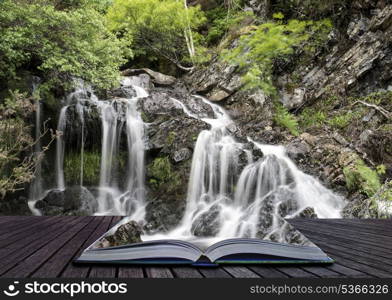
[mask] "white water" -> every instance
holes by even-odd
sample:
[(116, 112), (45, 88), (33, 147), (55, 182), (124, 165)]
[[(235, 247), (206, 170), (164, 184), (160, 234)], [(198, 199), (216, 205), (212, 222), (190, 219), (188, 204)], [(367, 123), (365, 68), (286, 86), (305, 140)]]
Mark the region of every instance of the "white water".
[[(42, 174), (42, 156), (41, 158), (42, 152), (41, 134), (42, 114), (42, 106), (39, 100), (36, 100), (35, 121), (35, 133), (34, 135), (36, 142), (34, 146), (34, 155), (37, 163), (34, 175), (34, 179), (30, 187), (28, 205), (31, 211), (35, 215), (41, 215), (40, 211), (37, 209), (35, 207), (36, 202), (42, 198), (44, 193), (43, 189)], [(34, 78), (33, 85), (33, 95), (36, 91), (39, 83), (39, 78)]]
[[(130, 216), (131, 219), (138, 221), (144, 220), (145, 211), (144, 160), (145, 143), (144, 138), (145, 125), (142, 120), (140, 113), (137, 110), (138, 99), (149, 96), (143, 88), (133, 85), (129, 80), (122, 83), (131, 86), (136, 92), (136, 97), (128, 99), (117, 99), (113, 101), (100, 101), (103, 132), (101, 161), (100, 180), (97, 215), (121, 215)], [(118, 187), (119, 179), (114, 177), (117, 169), (121, 135), (124, 125), (125, 127), (128, 149), (128, 172), (124, 188)]]
[[(65, 104), (60, 112), (57, 129), (62, 134), (57, 137), (56, 146), (56, 189), (64, 191), (66, 187), (64, 175), (64, 155), (67, 150), (65, 135), (71, 128), (67, 128), (67, 121), (69, 108), (74, 106), (81, 124), (80, 159), (80, 185), (83, 186), (84, 174), (85, 121), (91, 111), (91, 107), (95, 107), (100, 114), (102, 125), (102, 135), (100, 177), (97, 199), (96, 215), (128, 215), (134, 220), (143, 220), (145, 215), (144, 156), (144, 134), (145, 126), (137, 109), (137, 103), (140, 98), (148, 96), (147, 92), (141, 87), (133, 85), (137, 82), (129, 78), (123, 81), (123, 85), (135, 91), (137, 96), (130, 98), (118, 98), (108, 101), (102, 101), (97, 98), (90, 87), (85, 85), (82, 81), (75, 81), (75, 90), (66, 99)], [(126, 176), (118, 176), (120, 148), (120, 141), (126, 137), (128, 148), (128, 164)]]
[(63, 167), (65, 146), (64, 143), (64, 134), (66, 127), (66, 117), (67, 113), (68, 105), (62, 108), (60, 112), (57, 128), (58, 135), (56, 138), (56, 173), (57, 189), (62, 191), (65, 190), (64, 172)]
[[(212, 126), (210, 130), (205, 130), (200, 133), (195, 146), (188, 188), (186, 211), (183, 218), (178, 227), (169, 232), (142, 236), (143, 240), (163, 239), (168, 238), (191, 240), (200, 237), (204, 240), (218, 240), (239, 237), (260, 237), (285, 242), (287, 229), (282, 220), (287, 217), (294, 217), (307, 208), (312, 208), (317, 215), (322, 218), (338, 218), (344, 205), (344, 200), (327, 189), (323, 185), (312, 177), (301, 172), (287, 156), (284, 147), (258, 144), (252, 141), (264, 154), (263, 158), (255, 162), (250, 151), (246, 150), (229, 135), (227, 128), (234, 125), (232, 121), (221, 107), (202, 99), (211, 106), (215, 115), (215, 119), (201, 119)], [(237, 179), (239, 151), (245, 151), (249, 162)], [(182, 104), (183, 111), (191, 117), (197, 117)], [(180, 101), (173, 99), (176, 103)]]

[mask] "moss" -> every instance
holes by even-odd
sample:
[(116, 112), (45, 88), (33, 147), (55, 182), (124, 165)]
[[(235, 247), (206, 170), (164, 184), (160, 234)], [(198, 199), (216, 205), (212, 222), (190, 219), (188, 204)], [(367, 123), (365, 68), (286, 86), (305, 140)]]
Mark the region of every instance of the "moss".
[(360, 191), (369, 197), (371, 197), (380, 189), (381, 185), (378, 173), (367, 166), (362, 160), (359, 159), (349, 166), (344, 168), (343, 172), (345, 176), (347, 186), (349, 190), (354, 191), (358, 190)]
[(149, 182), (152, 188), (157, 189), (164, 189), (169, 192), (175, 190), (181, 183), (180, 177), (177, 173), (173, 171), (173, 168), (168, 157), (157, 157), (152, 163), (148, 165), (147, 169), (149, 178)]
[(176, 133), (173, 131), (169, 132), (169, 133), (166, 139), (166, 144), (170, 146), (174, 143), (176, 137)]
[[(84, 152), (83, 177), (83, 181), (84, 185), (97, 185), (99, 181), (100, 171), (100, 163), (101, 157), (100, 153), (96, 152)], [(70, 153), (65, 155), (64, 162), (64, 174), (67, 184), (80, 184), (81, 166), (81, 153)]]

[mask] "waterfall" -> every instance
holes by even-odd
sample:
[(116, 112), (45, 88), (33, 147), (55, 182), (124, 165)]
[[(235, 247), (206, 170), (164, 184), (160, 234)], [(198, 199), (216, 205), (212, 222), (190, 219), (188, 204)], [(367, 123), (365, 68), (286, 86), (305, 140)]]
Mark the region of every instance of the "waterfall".
[[(177, 238), (189, 240), (199, 239), (212, 239), (217, 240), (236, 237), (263, 238), (281, 242), (287, 241), (288, 229), (283, 219), (298, 216), (302, 213), (314, 214), (322, 218), (338, 218), (344, 205), (343, 198), (326, 189), (321, 183), (314, 178), (300, 171), (285, 153), (285, 148), (281, 146), (264, 145), (248, 140), (263, 152), (263, 157), (255, 162), (251, 151), (245, 149), (244, 145), (237, 142), (231, 137), (229, 129), (235, 125), (224, 110), (219, 106), (199, 97), (203, 101), (211, 106), (215, 116), (214, 119), (200, 118), (212, 127), (199, 133), (194, 151), (188, 189), (185, 212), (182, 220), (178, 226), (170, 232), (143, 236), (144, 241), (162, 238)], [(238, 158), (242, 150), (246, 154), (248, 165), (239, 174)], [(179, 104), (188, 116), (196, 118), (179, 100), (172, 100)]]
[(64, 134), (66, 127), (66, 117), (67, 113), (68, 105), (62, 108), (60, 112), (57, 128), (58, 135), (56, 138), (56, 171), (57, 189), (62, 191), (65, 189), (64, 174), (63, 166), (64, 158), (64, 146), (65, 148), (64, 141)]
[[(42, 198), (44, 193), (43, 189), (42, 174), (42, 161), (41, 157), (42, 148), (41, 135), (42, 113), (42, 105), (40, 101), (36, 99), (35, 120), (35, 130), (34, 137), (36, 141), (34, 148), (34, 155), (37, 162), (33, 181), (30, 187), (28, 205), (31, 211), (35, 215), (39, 215), (41, 214), (39, 210), (35, 208), (35, 203)], [(40, 81), (40, 78), (36, 77), (33, 77), (32, 91), (34, 96)]]
[[(130, 96), (126, 98), (116, 98), (109, 100), (100, 100), (94, 93), (92, 89), (81, 80), (75, 80), (75, 90), (67, 96), (59, 116), (57, 130), (63, 133), (57, 137), (56, 146), (56, 172), (57, 190), (65, 191), (66, 187), (64, 175), (64, 156), (66, 149), (66, 137), (73, 124), (69, 124), (69, 111), (72, 106), (80, 121), (80, 185), (83, 186), (84, 172), (84, 157), (86, 133), (86, 118), (90, 115), (92, 106), (98, 111), (102, 126), (101, 157), (99, 183), (96, 200), (97, 206), (94, 212), (97, 215), (126, 215), (138, 220), (144, 220), (145, 187), (144, 182), (144, 154), (145, 144), (144, 137), (145, 125), (137, 108), (139, 98), (148, 97), (147, 92), (141, 87), (136, 85), (138, 81), (131, 78), (125, 78), (122, 82), (122, 86)], [(122, 139), (126, 137), (127, 151), (127, 175), (123, 176), (118, 174), (121, 156), (120, 150)]]
[[(145, 125), (142, 120), (141, 116), (137, 109), (138, 99), (149, 96), (143, 88), (132, 84), (134, 83), (128, 79), (123, 81), (123, 85), (129, 86), (136, 92), (136, 96), (124, 99), (120, 98), (113, 101), (100, 101), (102, 125), (103, 130), (102, 145), (100, 180), (97, 215), (126, 215), (135, 220), (139, 221), (144, 219), (144, 202), (145, 198), (144, 175), (144, 155), (145, 144), (144, 137)], [(120, 189), (118, 180), (115, 175), (118, 162), (116, 161), (118, 158), (122, 129), (125, 128), (127, 142), (128, 164), (127, 176), (124, 189)]]
[(80, 119), (81, 125), (81, 141), (80, 160), (80, 186), (83, 186), (84, 168), (84, 155), (85, 135), (85, 130), (84, 111), (83, 106), (78, 102), (76, 106), (76, 108), (78, 115)]

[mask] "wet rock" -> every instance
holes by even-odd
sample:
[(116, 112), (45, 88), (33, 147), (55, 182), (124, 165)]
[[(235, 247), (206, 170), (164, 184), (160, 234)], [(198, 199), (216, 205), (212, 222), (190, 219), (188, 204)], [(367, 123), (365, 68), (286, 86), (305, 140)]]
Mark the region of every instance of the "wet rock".
[(389, 132), (376, 129), (377, 130), (368, 130), (363, 131), (360, 135), (359, 140), (357, 146), (364, 151), (369, 158), (376, 164), (383, 164), (387, 167), (387, 171), (392, 173), (392, 137)]
[(73, 186), (75, 187), (70, 187), (63, 191), (57, 190), (53, 190), (49, 191), (45, 197), (41, 200), (36, 203), (36, 208), (42, 211), (44, 215), (91, 215), (96, 211), (97, 207), (97, 203), (95, 198), (88, 189), (78, 186)]
[(288, 109), (291, 110), (299, 107), (304, 103), (305, 99), (305, 95), (306, 89), (302, 88), (296, 88), (292, 93), (284, 92), (281, 99), (282, 104)]
[(322, 66), (315, 66), (304, 76), (302, 82), (298, 84), (306, 90), (305, 99), (310, 99), (319, 98), (329, 90), (333, 90), (336, 94), (343, 95), (350, 93), (367, 94), (385, 89), (389, 86), (392, 75), (392, 52), (390, 46), (392, 36), (390, 33), (392, 29), (392, 5), (388, 5), (370, 20), (370, 25), (367, 25), (368, 21), (363, 18), (349, 26), (349, 34), (355, 42), (349, 49), (343, 52), (339, 47), (333, 48), (331, 52), (326, 58), (326, 63)]
[(240, 89), (242, 85), (242, 83), (240, 75), (236, 73), (237, 68), (236, 66), (232, 66), (226, 63), (222, 63), (217, 57), (211, 63), (209, 67), (205, 69), (197, 69), (193, 72), (185, 77), (184, 79), (195, 92), (204, 95), (212, 101), (218, 102), (226, 99)]
[(349, 145), (349, 142), (341, 135), (337, 132), (334, 132), (333, 134), (333, 138), (340, 144), (345, 147)]
[(314, 219), (318, 218), (317, 214), (315, 212), (314, 208), (311, 207), (307, 207), (297, 214), (296, 217), (301, 218), (309, 218)]
[[(68, 107), (66, 114), (66, 128), (63, 137), (66, 144), (69, 147), (75, 146), (75, 148), (79, 148), (82, 137), (82, 128), (84, 128), (85, 145), (84, 145), (86, 149), (96, 148), (100, 148), (101, 143), (102, 131), (102, 125), (100, 109), (94, 104), (89, 101), (81, 102), (80, 106), (76, 104)], [(80, 117), (83, 116), (83, 119)]]
[(174, 116), (183, 113), (182, 108), (177, 103), (173, 101), (171, 97), (167, 92), (163, 91), (158, 91), (153, 93), (146, 98), (140, 100), (139, 102), (143, 111), (149, 117), (149, 119), (153, 120), (154, 116), (159, 115), (163, 115)]
[(312, 146), (315, 146), (317, 142), (317, 137), (314, 136), (308, 133), (304, 133), (300, 135), (300, 138), (304, 140), (307, 143)]
[(206, 212), (202, 214), (195, 220), (194, 221), (191, 228), (191, 232), (196, 236), (201, 237), (207, 237), (214, 236), (218, 233), (220, 226), (220, 222), (219, 218), (220, 212), (220, 206), (218, 205), (214, 205)]
[(368, 29), (370, 25), (370, 21), (369, 19), (365, 17), (361, 17), (361, 18), (353, 20), (349, 25), (347, 30), (347, 34), (350, 39), (353, 40), (357, 41)]
[(292, 159), (296, 161), (298, 161), (302, 159), (305, 159), (311, 150), (308, 144), (299, 142), (294, 142), (287, 145), (286, 148), (287, 155)]
[(185, 207), (185, 203), (184, 199), (179, 200), (174, 197), (169, 196), (166, 200), (158, 199), (154, 199), (148, 202), (146, 209), (146, 225), (144, 226), (144, 230), (149, 233), (162, 232), (166, 232), (171, 229), (178, 225), (182, 218)]
[(105, 237), (101, 240), (97, 246), (97, 248), (103, 248), (120, 246), (125, 245), (142, 242), (141, 237), (142, 232), (143, 232), (141, 227), (136, 221), (131, 221), (118, 227), (114, 234)]
[(181, 162), (185, 160), (187, 160), (192, 157), (192, 152), (187, 148), (182, 148), (179, 150), (174, 152), (172, 158), (176, 163)]
[(144, 68), (140, 69), (128, 69), (123, 71), (122, 74), (124, 76), (137, 76), (143, 74), (147, 74), (150, 76), (153, 83), (159, 86), (169, 86), (175, 84), (177, 80), (175, 77), (163, 74), (152, 70), (147, 68)]

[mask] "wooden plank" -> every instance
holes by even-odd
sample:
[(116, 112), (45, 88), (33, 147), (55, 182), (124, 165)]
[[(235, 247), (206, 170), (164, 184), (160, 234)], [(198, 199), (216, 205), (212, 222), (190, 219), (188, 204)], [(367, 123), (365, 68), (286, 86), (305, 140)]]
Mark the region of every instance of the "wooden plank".
[(392, 246), (385, 244), (385, 239), (380, 239), (382, 240), (377, 239), (369, 238), (363, 235), (359, 235), (358, 232), (354, 232), (334, 231), (331, 229), (325, 229), (319, 226), (315, 227), (315, 226), (304, 225), (304, 224), (300, 225), (296, 224), (295, 228), (302, 232), (306, 232), (306, 236), (311, 239), (312, 236), (316, 236), (325, 235), (332, 239), (343, 238), (355, 242), (359, 242), (370, 246), (376, 249), (390, 251)]
[(320, 277), (308, 272), (307, 272), (300, 268), (295, 266), (289, 266), (285, 267), (281, 266), (283, 267), (276, 267), (277, 270), (289, 276), (289, 277), (300, 278), (315, 278)]
[(92, 265), (90, 272), (88, 276), (90, 278), (116, 278), (116, 267), (110, 266), (111, 265), (106, 266), (98, 265)]
[(18, 219), (20, 218), (14, 217), (16, 218), (10, 218), (4, 222), (0, 224), (0, 235), (2, 235), (11, 231), (15, 231), (17, 229), (22, 228), (28, 226), (32, 224), (38, 223), (46, 220), (48, 218), (37, 217), (33, 217)]
[(22, 229), (23, 230), (16, 230), (16, 232), (11, 229), (9, 231), (6, 235), (3, 235), (0, 239), (0, 247), (4, 248), (9, 246), (12, 245), (11, 247), (14, 248), (13, 243), (23, 239), (27, 237), (31, 237), (31, 235), (46, 229), (50, 226), (54, 225), (58, 224), (57, 223), (60, 219), (60, 217), (54, 217), (52, 218), (48, 218), (42, 219), (43, 221), (37, 224), (32, 225)]
[[(356, 251), (360, 251), (362, 253), (366, 256), (369, 256), (369, 253), (371, 253), (371, 257), (378, 257), (389, 264), (392, 264), (392, 258), (389, 251), (384, 250), (380, 250), (371, 245), (362, 243), (358, 241), (351, 239), (340, 238), (334, 237), (333, 245), (343, 247), (349, 250), (352, 249)], [(317, 239), (317, 244), (324, 245), (331, 245), (331, 237), (326, 235), (322, 235), (318, 236), (312, 236), (312, 241), (316, 242)], [(305, 232), (307, 231), (302, 231)]]
[(385, 224), (378, 224), (367, 222), (358, 222), (351, 219), (334, 219), (332, 220), (318, 219), (318, 222), (313, 221), (311, 222), (305, 222), (305, 224), (311, 224), (313, 223), (320, 224), (323, 226), (332, 226), (335, 228), (337, 227), (341, 229), (350, 230), (360, 231), (362, 233), (367, 233), (374, 234), (378, 236), (384, 236), (392, 239), (392, 233), (391, 231), (392, 227), (392, 223), (388, 224), (384, 223)]
[(232, 278), (232, 276), (231, 276), (221, 268), (219, 267), (213, 267), (209, 268), (208, 267), (204, 268), (198, 268), (198, 270), (204, 277), (209, 278)]
[(322, 278), (337, 278), (346, 277), (346, 276), (340, 273), (338, 273), (330, 269), (329, 269), (325, 266), (306, 266), (300, 268), (307, 272), (315, 275)]
[(2, 274), (32, 254), (39, 249), (46, 245), (60, 234), (64, 232), (70, 228), (75, 224), (81, 221), (80, 218), (73, 217), (70, 222), (62, 223), (60, 218), (59, 223), (47, 228), (47, 231), (42, 231), (36, 234), (22, 240), (18, 241), (18, 243), (13, 244), (13, 248), (5, 249), (9, 253), (1, 259), (2, 263), (0, 266), (0, 274)]
[[(78, 251), (73, 258), (79, 257), (84, 250), (94, 242), (101, 236), (109, 229), (111, 223), (112, 217), (99, 217), (103, 220), (96, 229), (90, 236), (81, 246)], [(86, 278), (88, 275), (90, 269), (90, 265), (86, 264), (87, 265), (77, 265), (73, 264), (71, 260), (67, 265), (60, 275), (60, 277), (67, 278)]]
[(335, 259), (338, 264), (345, 266), (349, 268), (354, 269), (372, 276), (372, 277), (383, 278), (388, 278), (392, 277), (390, 272), (386, 272), (377, 268), (368, 265), (361, 262), (355, 261), (353, 257), (344, 253), (330, 252), (328, 248), (323, 248), (324, 251), (333, 258)]
[(202, 275), (196, 268), (192, 267), (174, 267), (173, 266), (172, 271), (175, 277), (180, 278), (200, 278), (204, 277)]
[(339, 264), (337, 263), (335, 263), (327, 267), (329, 269), (350, 278), (367, 278), (372, 277), (369, 275), (364, 273), (357, 270), (355, 270)]
[(145, 270), (146, 274), (148, 278), (174, 278), (174, 276), (168, 267), (146, 267)]
[[(92, 265), (88, 277), (91, 278), (115, 278), (117, 273), (117, 268), (116, 266), (106, 265), (95, 265), (97, 266)], [(122, 217), (116, 216), (112, 218), (111, 223), (109, 227), (109, 229), (113, 227), (115, 225), (120, 221)]]
[(28, 277), (36, 269), (47, 260), (59, 249), (65, 244), (75, 235), (92, 221), (92, 218), (86, 217), (81, 217), (79, 222), (75, 225), (67, 230), (49, 243), (44, 247), (37, 251), (26, 259), (3, 275), (6, 277), (10, 277), (15, 278), (15, 277), (22, 278)]
[(290, 277), (286, 274), (279, 271), (275, 268), (268, 266), (252, 266), (248, 268), (250, 269), (259, 275), (263, 278), (287, 278)]
[[(334, 245), (330, 244), (325, 244), (320, 241), (318, 243), (322, 248), (327, 250), (335, 255), (335, 254), (344, 255), (352, 260), (371, 266), (384, 271), (392, 273), (392, 264), (388, 263), (377, 257), (375, 257), (370, 254)], [(315, 241), (319, 241), (318, 240), (314, 238)]]
[(248, 268), (247, 267), (239, 266), (225, 266), (222, 268), (232, 276), (236, 278), (259, 278), (260, 276)]
[(74, 257), (75, 253), (79, 250), (80, 246), (90, 235), (98, 226), (102, 222), (102, 218), (96, 217), (92, 217), (92, 221), (81, 231), (76, 235), (62, 248), (54, 255), (42, 266), (31, 275), (31, 277), (36, 278), (53, 278), (58, 276), (62, 271), (70, 260)]
[[(362, 240), (373, 241), (376, 243), (382, 240), (387, 247), (392, 247), (392, 239), (381, 234), (375, 233), (370, 233), (363, 231), (359, 231), (358, 228), (355, 228), (347, 226), (342, 226), (338, 224), (330, 222), (320, 221), (317, 225), (317, 230), (329, 231), (334, 234), (351, 234), (361, 239)], [(298, 228), (310, 228), (314, 227), (311, 224), (302, 222), (296, 222), (294, 227)]]
[(120, 268), (119, 266), (118, 278), (144, 278), (144, 275), (143, 270), (141, 267), (125, 266), (121, 266)]

